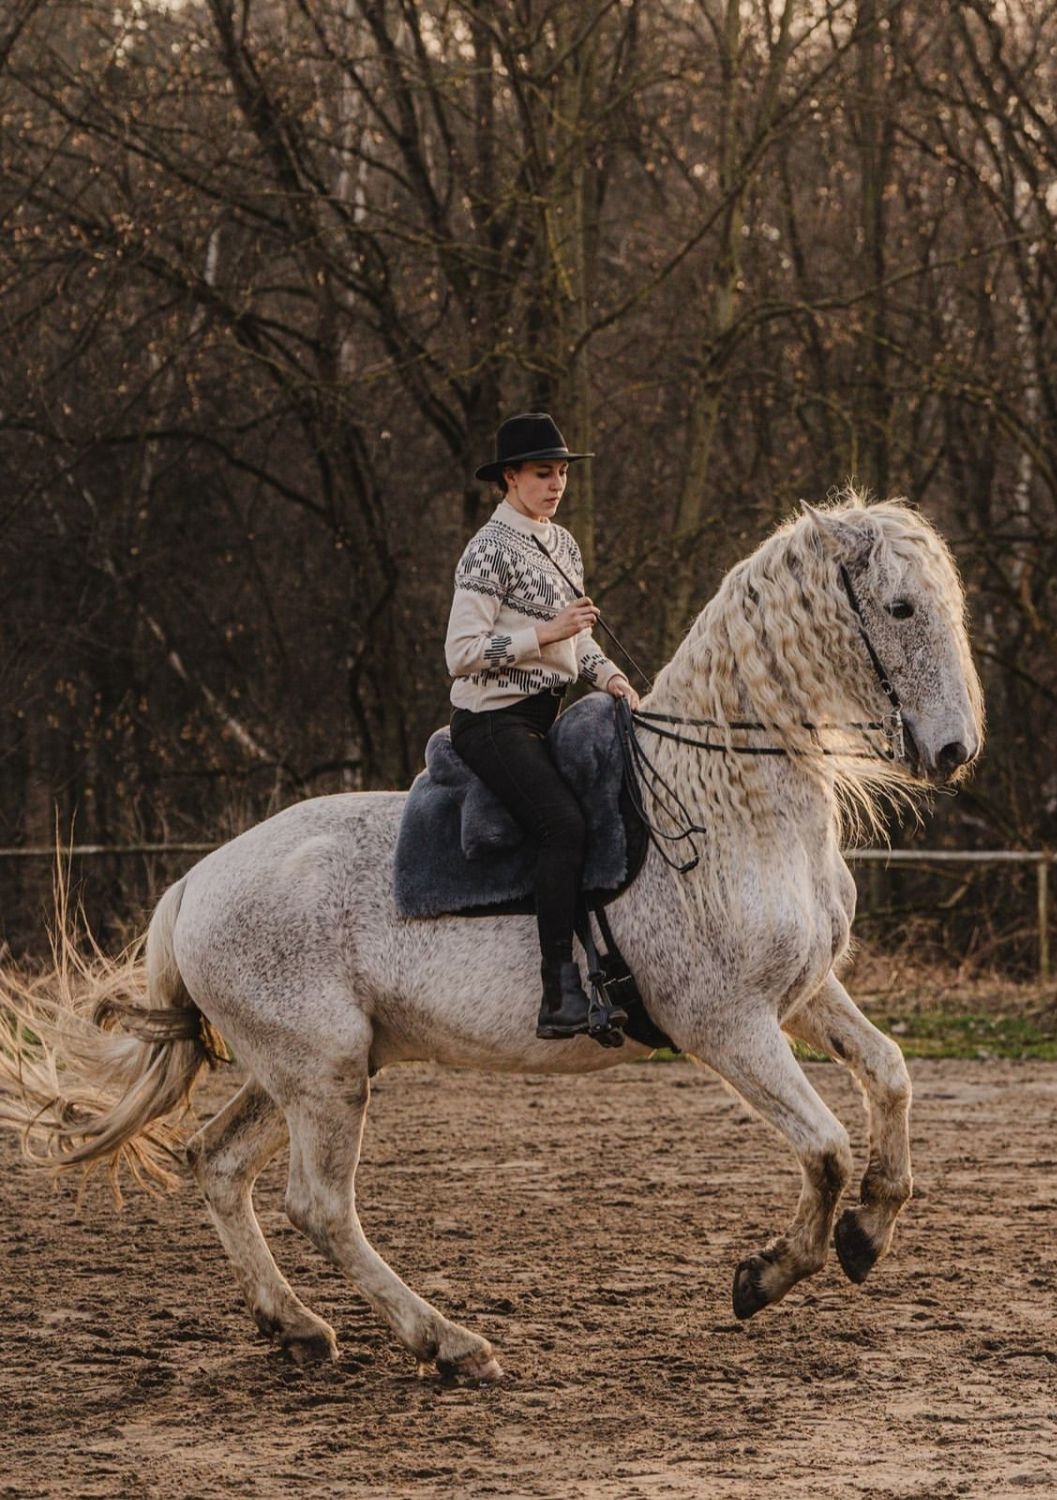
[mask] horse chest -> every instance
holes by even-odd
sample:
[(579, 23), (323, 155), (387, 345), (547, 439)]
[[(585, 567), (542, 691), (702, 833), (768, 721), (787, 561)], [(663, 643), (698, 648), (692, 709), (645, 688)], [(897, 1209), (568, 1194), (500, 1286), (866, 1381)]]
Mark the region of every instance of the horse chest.
[(847, 947), (854, 908), (854, 885), (840, 856), (812, 865), (805, 860), (795, 868), (775, 864), (768, 873), (731, 871), (723, 878), (672, 886), (669, 879), (652, 880), (647, 870), (626, 898), (626, 930), (617, 918), (621, 902), (612, 914), (619, 943), (648, 990), (659, 1000), (677, 993), (701, 1001), (737, 993), (768, 1000), (781, 1016), (823, 981), (838, 956)]
[(783, 882), (784, 899), (768, 904), (755, 933), (761, 956), (759, 964), (748, 951), (745, 955), (747, 972), (758, 975), (759, 989), (775, 998), (779, 1015), (783, 1015), (821, 984), (836, 960), (848, 947), (854, 904), (855, 887), (840, 856), (812, 868), (806, 866), (798, 876)]

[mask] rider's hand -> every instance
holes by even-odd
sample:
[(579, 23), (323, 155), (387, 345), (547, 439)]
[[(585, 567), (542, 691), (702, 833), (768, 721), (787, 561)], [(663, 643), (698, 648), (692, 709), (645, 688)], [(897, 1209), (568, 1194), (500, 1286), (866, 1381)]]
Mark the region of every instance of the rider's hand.
[(615, 697), (625, 699), (632, 710), (637, 710), (640, 703), (639, 695), (626, 677), (618, 673), (611, 677), (606, 684), (606, 691)]
[(536, 625), (537, 636), (541, 646), (567, 639), (577, 635), (584, 630), (591, 630), (597, 621), (599, 612), (587, 596), (580, 598), (565, 606), (552, 620)]

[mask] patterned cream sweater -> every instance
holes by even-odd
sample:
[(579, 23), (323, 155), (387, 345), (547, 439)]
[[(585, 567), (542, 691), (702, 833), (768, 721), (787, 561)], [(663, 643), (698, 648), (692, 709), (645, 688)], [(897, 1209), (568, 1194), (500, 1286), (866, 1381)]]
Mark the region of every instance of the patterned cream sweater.
[(446, 663), (454, 680), (450, 698), (454, 706), (475, 711), (496, 709), (543, 690), (584, 680), (600, 689), (620, 670), (600, 651), (589, 632), (540, 647), (534, 622), (550, 620), (576, 596), (533, 539), (537, 537), (563, 571), (583, 589), (583, 567), (579, 548), (567, 530), (549, 521), (537, 522), (521, 514), (504, 500), (467, 545), (455, 573), (455, 590), (446, 639)]

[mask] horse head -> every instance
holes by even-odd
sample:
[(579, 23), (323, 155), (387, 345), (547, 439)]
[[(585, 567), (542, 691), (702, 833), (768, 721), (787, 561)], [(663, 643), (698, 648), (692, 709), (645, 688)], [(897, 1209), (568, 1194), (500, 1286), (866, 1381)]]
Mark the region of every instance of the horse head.
[(825, 588), (836, 612), (829, 641), (833, 662), (865, 712), (897, 711), (904, 731), (897, 755), (912, 778), (938, 784), (953, 782), (979, 755), (983, 740), (983, 699), (966, 629), (964, 593), (952, 554), (930, 523), (900, 499), (868, 504), (850, 491), (824, 510), (807, 507), (790, 532), (799, 530), (824, 571), (815, 583)]

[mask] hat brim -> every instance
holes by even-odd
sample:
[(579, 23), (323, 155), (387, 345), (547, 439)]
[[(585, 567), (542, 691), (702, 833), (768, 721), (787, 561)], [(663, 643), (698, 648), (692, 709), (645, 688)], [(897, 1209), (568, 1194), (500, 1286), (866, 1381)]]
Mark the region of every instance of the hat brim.
[(522, 463), (534, 460), (559, 460), (570, 463), (595, 456), (593, 452), (573, 453), (563, 449), (548, 448), (509, 456), (481, 466), (475, 472), (474, 478), (480, 480), (498, 480), (506, 468)]

